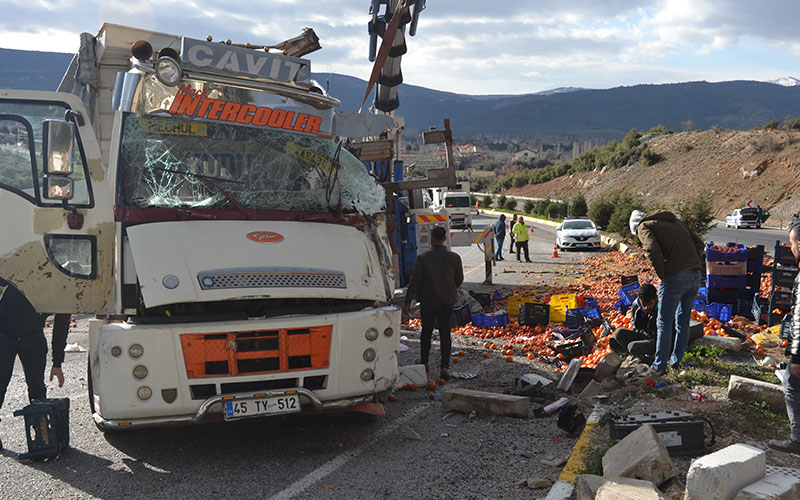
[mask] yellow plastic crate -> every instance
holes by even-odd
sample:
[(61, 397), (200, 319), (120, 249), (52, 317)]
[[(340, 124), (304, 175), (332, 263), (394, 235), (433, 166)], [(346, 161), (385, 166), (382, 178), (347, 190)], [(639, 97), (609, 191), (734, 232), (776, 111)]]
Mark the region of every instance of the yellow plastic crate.
[(534, 302), (536, 300), (532, 297), (510, 296), (508, 300), (508, 312), (511, 317), (517, 317), (519, 314), (519, 309), (522, 304)]
[(568, 308), (573, 309), (578, 307), (577, 298), (576, 294), (562, 294), (551, 296), (549, 304), (550, 304), (550, 313), (549, 318), (551, 322), (566, 322), (566, 312)]

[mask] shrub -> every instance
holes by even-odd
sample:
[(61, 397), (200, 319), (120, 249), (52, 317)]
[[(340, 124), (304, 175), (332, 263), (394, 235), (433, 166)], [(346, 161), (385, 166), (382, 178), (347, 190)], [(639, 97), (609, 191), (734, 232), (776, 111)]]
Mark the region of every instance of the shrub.
[(530, 214), (534, 213), (535, 203), (533, 200), (526, 200), (523, 207), (523, 211), (528, 214)]
[(469, 199), (470, 197), (470, 205), (473, 206), (475, 205), (478, 200), (477, 201), (477, 196), (473, 194), (470, 194)]
[(626, 193), (617, 196), (613, 201), (614, 209), (609, 219), (608, 226), (608, 230), (624, 236), (631, 235), (629, 227), (629, 223), (631, 212), (635, 210), (647, 211), (645, 203), (641, 198)]
[(507, 198), (506, 196), (501, 194), (501, 195), (497, 197), (497, 202), (496, 206), (498, 209), (502, 209), (505, 207)]
[(578, 217), (587, 215), (588, 210), (588, 206), (585, 198), (582, 193), (578, 193), (571, 201), (570, 206), (570, 214), (573, 216), (578, 216)]
[(550, 203), (550, 200), (542, 199), (536, 201), (534, 209), (532, 213), (534, 213), (543, 216), (547, 215), (547, 208)]
[(702, 238), (708, 231), (716, 225), (713, 222), (714, 218), (712, 213), (711, 194), (705, 191), (693, 198), (688, 197), (679, 204), (677, 212), (678, 217), (695, 233)]
[(493, 197), (489, 194), (487, 194), (483, 196), (483, 198), (481, 204), (484, 208), (490, 208), (492, 205), (494, 201)]
[(646, 166), (651, 166), (659, 162), (663, 158), (659, 154), (653, 151), (649, 147), (645, 147), (641, 154), (643, 164)]
[(549, 218), (554, 219), (562, 218), (566, 217), (567, 213), (567, 204), (561, 201), (551, 201), (548, 205), (546, 214)]
[(763, 126), (764, 131), (765, 130), (774, 130), (778, 128), (780, 126), (781, 122), (778, 120), (773, 120), (768, 122)]
[(604, 228), (608, 228), (610, 218), (614, 210), (614, 202), (612, 198), (598, 198), (593, 201), (589, 207), (587, 214), (592, 221), (597, 225)]
[(517, 210), (517, 206), (518, 204), (517, 199), (513, 198), (514, 197), (511, 197), (507, 198), (504, 205), (507, 210)]

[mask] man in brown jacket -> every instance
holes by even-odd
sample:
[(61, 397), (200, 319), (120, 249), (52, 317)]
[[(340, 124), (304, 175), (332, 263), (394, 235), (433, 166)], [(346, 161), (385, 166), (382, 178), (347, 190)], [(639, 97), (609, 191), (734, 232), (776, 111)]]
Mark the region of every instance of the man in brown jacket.
[[(667, 371), (667, 364), (674, 368), (679, 365), (688, 344), (691, 312), (699, 287), (705, 245), (702, 240), (671, 212), (664, 210), (659, 210), (646, 215), (635, 209), (630, 218), (631, 232), (637, 235), (647, 253), (653, 267), (660, 279), (657, 323), (658, 329), (655, 359), (652, 368), (662, 374)], [(673, 332), (673, 320), (677, 331)], [(673, 348), (673, 333), (675, 335)]]
[(444, 227), (438, 226), (431, 230), (431, 240), (432, 248), (417, 258), (408, 289), (405, 303), (407, 308), (414, 297), (420, 302), (422, 326), (421, 339), (421, 362), (427, 369), (434, 324), (438, 325), (441, 352), (440, 379), (449, 379), (449, 367), (450, 353), (452, 346), (450, 330), (450, 323), (453, 307), (457, 300), (457, 289), (463, 282), (463, 268), (460, 256), (445, 247), (446, 231)]

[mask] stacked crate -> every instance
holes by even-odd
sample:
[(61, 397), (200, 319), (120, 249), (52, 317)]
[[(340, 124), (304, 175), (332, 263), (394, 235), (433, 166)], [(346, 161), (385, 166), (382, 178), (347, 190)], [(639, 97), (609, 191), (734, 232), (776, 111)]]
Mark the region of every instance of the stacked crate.
[(757, 245), (746, 248), (747, 260), (747, 269), (746, 286), (738, 302), (738, 314), (747, 317), (751, 319), (755, 319), (752, 312), (754, 297), (759, 295), (763, 269), (764, 245)]
[(739, 299), (743, 296), (747, 287), (747, 251), (743, 244), (730, 246), (723, 251), (717, 250), (712, 243), (706, 246), (706, 267), (707, 271), (706, 282), (706, 295), (708, 304), (729, 304), (731, 312), (735, 314)]
[[(772, 274), (772, 287), (769, 298), (769, 312), (768, 325), (771, 326), (779, 324), (786, 313), (790, 313), (792, 304), (792, 290), (798, 271), (797, 263), (788, 245), (782, 245), (780, 241), (776, 241)], [(780, 313), (775, 313), (774, 310), (780, 310)]]

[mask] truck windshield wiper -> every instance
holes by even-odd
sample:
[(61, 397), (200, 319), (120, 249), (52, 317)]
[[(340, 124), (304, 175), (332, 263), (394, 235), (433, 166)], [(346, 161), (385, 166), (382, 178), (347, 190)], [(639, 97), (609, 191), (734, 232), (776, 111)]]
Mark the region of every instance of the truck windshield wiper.
[(155, 170), (183, 175), (199, 179), (205, 186), (210, 186), (220, 193), (243, 215), (250, 220), (254, 220), (251, 212), (216, 182), (216, 181), (229, 182), (239, 184), (244, 184), (244, 181), (239, 181), (215, 177), (205, 175), (191, 172), (156, 167), (152, 167)]

